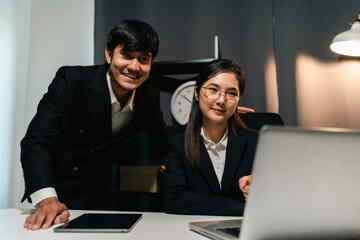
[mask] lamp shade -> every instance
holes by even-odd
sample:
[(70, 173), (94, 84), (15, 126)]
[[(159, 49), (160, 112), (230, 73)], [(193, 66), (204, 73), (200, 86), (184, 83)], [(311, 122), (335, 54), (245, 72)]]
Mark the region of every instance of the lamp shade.
[(331, 45), (330, 46), (331, 50), (337, 53), (342, 55), (353, 56), (360, 56), (360, 13), (352, 24), (350, 30), (341, 33), (335, 36)]

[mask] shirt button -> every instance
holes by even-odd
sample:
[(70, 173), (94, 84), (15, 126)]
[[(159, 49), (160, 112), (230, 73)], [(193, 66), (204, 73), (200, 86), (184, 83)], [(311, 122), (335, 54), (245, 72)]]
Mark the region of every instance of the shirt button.
[(217, 170), (218, 169), (221, 167), (217, 166)]
[(78, 167), (76, 166), (73, 167), (73, 172), (77, 172), (78, 171)]

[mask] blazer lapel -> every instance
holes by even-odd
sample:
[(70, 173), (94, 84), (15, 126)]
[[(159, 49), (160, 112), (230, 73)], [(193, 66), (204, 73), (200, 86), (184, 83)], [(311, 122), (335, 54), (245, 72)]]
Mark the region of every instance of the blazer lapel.
[(248, 139), (245, 137), (237, 136), (235, 136), (230, 130), (229, 132), (229, 136), (227, 146), (226, 155), (225, 166), (224, 170), (221, 184), (222, 186), (222, 192), (225, 194), (229, 192), (236, 173), (239, 167), (242, 160), (243, 154), (246, 148), (247, 142), (248, 144)]
[(209, 188), (216, 194), (221, 194), (221, 191), (219, 183), (214, 169), (209, 155), (207, 151), (203, 142), (202, 138), (200, 138), (200, 152), (201, 160), (199, 166), (199, 170), (203, 177), (208, 183), (209, 184)]
[(139, 86), (136, 90), (134, 98), (134, 113), (132, 119), (132, 120), (129, 126), (125, 131), (124, 135), (128, 137), (130, 136), (142, 125), (141, 122), (146, 120), (143, 114), (144, 112), (143, 106), (144, 104), (145, 103), (141, 102), (142, 86)]
[(107, 84), (106, 75), (106, 68), (104, 64), (94, 75), (87, 89), (84, 93), (85, 98), (88, 104), (89, 112), (96, 129), (98, 130), (99, 135), (106, 139), (112, 136), (111, 121), (111, 108), (110, 95)]

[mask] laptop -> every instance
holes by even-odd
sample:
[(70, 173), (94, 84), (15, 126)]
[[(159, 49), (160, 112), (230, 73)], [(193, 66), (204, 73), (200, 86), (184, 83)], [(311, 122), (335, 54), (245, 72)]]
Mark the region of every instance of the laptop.
[[(245, 208), (243, 220), (232, 221), (204, 222), (189, 222), (190, 229), (213, 239), (239, 239), (243, 240), (262, 239), (349, 239), (360, 238), (360, 132), (341, 129), (305, 129), (293, 127), (287, 127), (266, 126), (260, 132), (257, 148), (254, 161), (252, 181), (247, 203)], [(237, 227), (241, 236), (230, 236), (224, 229)]]

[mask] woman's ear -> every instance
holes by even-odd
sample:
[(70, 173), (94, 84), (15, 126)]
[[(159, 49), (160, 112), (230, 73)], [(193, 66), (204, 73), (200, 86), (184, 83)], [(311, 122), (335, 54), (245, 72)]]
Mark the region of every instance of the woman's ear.
[(198, 91), (197, 90), (197, 86), (195, 86), (194, 95), (195, 93), (195, 100), (198, 101), (199, 101)]

